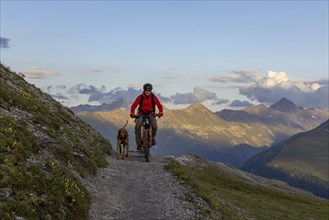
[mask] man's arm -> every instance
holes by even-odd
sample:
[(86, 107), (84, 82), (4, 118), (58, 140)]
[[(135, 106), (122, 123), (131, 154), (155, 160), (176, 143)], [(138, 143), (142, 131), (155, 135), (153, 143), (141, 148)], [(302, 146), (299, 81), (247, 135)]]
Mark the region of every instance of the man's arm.
[(159, 109), (159, 113), (163, 113), (163, 107), (159, 100), (155, 95), (154, 97), (154, 101), (158, 108)]
[(139, 104), (141, 98), (140, 94), (135, 100), (131, 107), (130, 114), (135, 114), (135, 110)]

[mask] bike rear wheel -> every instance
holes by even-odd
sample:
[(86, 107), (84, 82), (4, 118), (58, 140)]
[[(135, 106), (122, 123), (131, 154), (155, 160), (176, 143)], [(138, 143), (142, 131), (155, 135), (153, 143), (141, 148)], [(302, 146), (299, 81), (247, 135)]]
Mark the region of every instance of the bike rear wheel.
[(145, 134), (144, 144), (145, 156), (146, 162), (149, 162), (149, 151), (150, 153), (149, 144), (149, 131), (146, 131)]

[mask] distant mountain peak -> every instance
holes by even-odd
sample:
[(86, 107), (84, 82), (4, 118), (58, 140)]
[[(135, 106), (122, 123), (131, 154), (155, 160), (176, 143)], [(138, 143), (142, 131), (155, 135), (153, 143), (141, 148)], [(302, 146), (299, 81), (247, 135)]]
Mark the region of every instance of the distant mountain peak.
[(197, 112), (204, 111), (202, 112), (207, 111), (211, 112), (207, 107), (200, 103), (194, 103), (192, 104), (185, 109), (187, 111), (195, 111)]
[(282, 98), (280, 101), (270, 106), (270, 109), (274, 109), (284, 112), (291, 112), (297, 110), (298, 108), (293, 102), (285, 98)]

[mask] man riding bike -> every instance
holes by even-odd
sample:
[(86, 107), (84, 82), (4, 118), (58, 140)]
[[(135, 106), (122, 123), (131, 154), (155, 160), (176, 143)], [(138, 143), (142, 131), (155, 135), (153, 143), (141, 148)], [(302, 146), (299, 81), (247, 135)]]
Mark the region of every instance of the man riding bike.
[(131, 118), (135, 118), (135, 110), (139, 104), (139, 106), (136, 120), (135, 129), (135, 138), (137, 146), (137, 150), (140, 150), (142, 145), (141, 130), (141, 128), (143, 124), (143, 115), (148, 114), (153, 117), (150, 117), (150, 122), (152, 129), (152, 145), (156, 144), (155, 138), (157, 131), (157, 122), (155, 118), (155, 105), (158, 107), (159, 113), (157, 114), (159, 118), (163, 116), (163, 107), (159, 100), (152, 92), (153, 87), (150, 83), (146, 83), (143, 87), (143, 93), (137, 97), (131, 107), (130, 116)]

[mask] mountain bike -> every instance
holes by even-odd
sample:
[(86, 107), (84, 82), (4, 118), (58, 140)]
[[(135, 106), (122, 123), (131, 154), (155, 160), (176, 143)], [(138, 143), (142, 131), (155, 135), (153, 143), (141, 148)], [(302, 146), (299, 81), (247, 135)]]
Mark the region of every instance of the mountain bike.
[[(149, 162), (150, 150), (150, 149), (152, 146), (152, 141), (153, 137), (152, 134), (152, 130), (150, 122), (150, 117), (154, 117), (149, 114), (146, 114), (141, 117), (143, 117), (142, 132), (142, 143), (141, 150), (144, 151), (146, 162)], [(136, 119), (140, 116), (136, 115), (135, 116)], [(155, 117), (159, 115), (155, 114), (154, 118)]]

